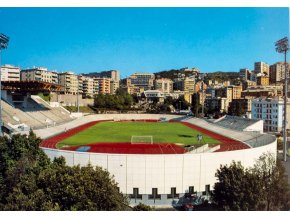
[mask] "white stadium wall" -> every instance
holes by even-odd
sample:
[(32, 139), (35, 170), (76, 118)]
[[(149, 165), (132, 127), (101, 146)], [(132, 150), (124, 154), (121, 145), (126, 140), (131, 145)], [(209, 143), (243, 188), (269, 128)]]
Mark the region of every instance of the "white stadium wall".
[(205, 190), (205, 185), (210, 185), (211, 189), (216, 181), (215, 172), (221, 165), (230, 164), (233, 160), (241, 162), (243, 166), (248, 167), (253, 165), (256, 159), (264, 153), (269, 152), (276, 154), (276, 140), (271, 143), (260, 147), (248, 149), (222, 152), (187, 154), (160, 155), (158, 154), (151, 155), (133, 154), (118, 154), (96, 153), (84, 152), (68, 151), (44, 148), (45, 153), (51, 158), (62, 156), (66, 159), (68, 165), (70, 166), (79, 164), (83, 166), (89, 163), (95, 166), (100, 166), (107, 170), (114, 176), (116, 181), (119, 183), (120, 191), (127, 194), (133, 194), (133, 188), (139, 188), (139, 194), (152, 194), (152, 188), (158, 188), (158, 194), (169, 194), (172, 187), (176, 187), (177, 193), (183, 193), (187, 192), (189, 186), (194, 186), (195, 191), (200, 192)]

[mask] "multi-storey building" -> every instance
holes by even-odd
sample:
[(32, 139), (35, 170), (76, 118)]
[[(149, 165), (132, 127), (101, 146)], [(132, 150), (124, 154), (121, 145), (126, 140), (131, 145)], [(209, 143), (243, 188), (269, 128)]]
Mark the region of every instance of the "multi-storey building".
[(99, 94), (111, 94), (111, 79), (109, 78), (94, 78), (94, 80), (98, 82), (99, 92)]
[(48, 69), (46, 68), (40, 67), (36, 67), (38, 68), (34, 68), (21, 70), (21, 81), (39, 81), (51, 83), (57, 84), (59, 83), (58, 78), (58, 73), (53, 71), (48, 71)]
[(192, 94), (196, 92), (195, 87), (195, 79), (192, 77), (186, 77), (184, 78), (178, 78), (174, 80), (174, 90), (178, 90), (186, 92)]
[(264, 86), (268, 86), (269, 84), (269, 76), (267, 75), (265, 75), (261, 73), (257, 75), (257, 85)]
[[(270, 66), (270, 82), (271, 84), (276, 83), (278, 83), (284, 81), (285, 77), (285, 66), (284, 62), (277, 62), (277, 63)], [(288, 62), (286, 66), (288, 65), (288, 69), (290, 73), (290, 62)]]
[(276, 97), (272, 98), (260, 97), (261, 98), (253, 99), (252, 104), (252, 119), (262, 119), (264, 122), (264, 131), (267, 132), (279, 132), (282, 130), (283, 112), (283, 102), (282, 98)]
[[(99, 86), (100, 89), (100, 86), (102, 90), (100, 92), (99, 88), (96, 92), (100, 93), (115, 94), (117, 89), (120, 87), (120, 72), (116, 70), (110, 70), (108, 71), (104, 71), (99, 73), (95, 72), (86, 74), (82, 74), (85, 75), (85, 76), (94, 78), (97, 83), (104, 83), (101, 81), (106, 81), (104, 85)], [(101, 80), (98, 78), (103, 78), (110, 79), (110, 93), (107, 93), (108, 88), (106, 86), (106, 84), (108, 80)], [(105, 86), (106, 88), (104, 88)]]
[(61, 94), (77, 94), (79, 90), (79, 83), (78, 76), (72, 72), (64, 72), (66, 73), (61, 73), (58, 75), (59, 83), (59, 84), (63, 86), (62, 91), (61, 89)]
[(250, 87), (256, 86), (258, 84), (254, 81), (248, 80), (244, 81), (243, 81), (242, 85), (242, 89), (245, 90), (249, 88)]
[(5, 65), (0, 68), (1, 72), (1, 80), (4, 81), (20, 81), (20, 69), (21, 68), (10, 65)]
[(120, 77), (120, 72), (116, 70), (112, 70), (108, 71), (99, 72), (94, 72), (86, 74), (84, 75), (86, 76), (98, 78), (110, 78), (115, 81), (118, 81), (119, 83)]
[(229, 103), (229, 107), (231, 107), (235, 104), (238, 103), (243, 106), (243, 107), (245, 114), (247, 114), (251, 113), (252, 107), (252, 99), (250, 98), (242, 98), (238, 99), (233, 99), (232, 102)]
[(158, 90), (164, 93), (172, 93), (173, 91), (173, 81), (169, 79), (165, 78), (161, 78), (163, 79), (156, 79), (154, 82), (154, 89), (157, 90)]
[(261, 62), (255, 62), (254, 67), (254, 71), (256, 74), (263, 73), (267, 73), (265, 74), (269, 75), (269, 65), (267, 63)]
[(139, 95), (139, 94), (144, 92), (144, 88), (142, 87), (135, 86), (131, 85), (132, 86), (126, 86), (125, 89), (126, 90), (128, 94), (135, 94)]
[(228, 99), (227, 98), (219, 97), (215, 97), (213, 98), (206, 98), (205, 100), (205, 104), (209, 111), (210, 112), (219, 112), (223, 113), (224, 112), (228, 112), (229, 103), (230, 103)]
[(117, 90), (119, 87), (119, 81), (118, 81), (111, 79), (110, 82), (110, 94), (115, 94)]
[(145, 92), (147, 90), (151, 90), (153, 88), (154, 84), (154, 74), (150, 73), (135, 73), (128, 78), (127, 79), (127, 87), (133, 86), (141, 88), (144, 88)]
[(247, 81), (247, 80), (251, 80), (251, 74), (254, 73), (250, 70), (246, 68), (240, 69), (240, 73), (239, 71), (240, 77), (241, 79)]
[(92, 97), (95, 93), (96, 95), (96, 91), (94, 79), (89, 77), (82, 77), (82, 92), (84, 96), (90, 96)]
[(240, 99), (241, 98), (242, 86), (229, 86), (229, 88), (232, 88), (232, 99)]
[(270, 86), (262, 86), (248, 87), (248, 89), (242, 91), (241, 97), (244, 98), (250, 98), (265, 97), (272, 96), (270, 97), (279, 96), (283, 96), (283, 85), (272, 86), (268, 85)]

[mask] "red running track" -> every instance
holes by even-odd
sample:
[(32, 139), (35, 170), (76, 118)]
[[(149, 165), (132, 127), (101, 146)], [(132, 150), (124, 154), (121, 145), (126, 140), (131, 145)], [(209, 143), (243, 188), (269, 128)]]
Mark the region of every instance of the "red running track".
[[(239, 150), (251, 148), (249, 146), (244, 143), (227, 137), (217, 133), (211, 131), (203, 128), (199, 126), (189, 123), (185, 122), (181, 122), (182, 124), (187, 126), (193, 129), (209, 136), (221, 142), (220, 145), (220, 149), (214, 152), (221, 152), (226, 151)], [(179, 122), (173, 120), (169, 122)]]
[[(84, 145), (65, 148), (62, 148), (62, 150), (76, 150), (83, 146), (88, 146), (91, 148), (86, 152), (106, 153), (129, 154), (181, 154), (187, 151), (183, 148), (174, 144), (164, 144), (160, 143), (156, 144), (136, 144), (132, 145), (131, 143), (96, 143)], [(181, 122), (182, 124), (209, 136), (215, 139), (220, 141), (220, 149), (215, 152), (237, 150), (250, 148), (245, 144), (233, 139), (228, 138), (222, 135), (212, 132), (208, 130), (195, 125), (189, 123)], [(67, 131), (51, 137), (42, 141), (40, 147), (52, 148), (56, 148), (56, 144), (64, 139), (69, 137), (94, 125), (99, 122), (104, 122), (104, 120), (100, 121), (96, 121), (90, 122)], [(156, 122), (159, 120), (154, 120), (141, 120), (139, 121), (152, 122)], [(169, 121), (172, 122), (180, 122), (178, 121)], [(119, 122), (125, 122), (124, 120)], [(136, 121), (135, 119), (131, 121)]]

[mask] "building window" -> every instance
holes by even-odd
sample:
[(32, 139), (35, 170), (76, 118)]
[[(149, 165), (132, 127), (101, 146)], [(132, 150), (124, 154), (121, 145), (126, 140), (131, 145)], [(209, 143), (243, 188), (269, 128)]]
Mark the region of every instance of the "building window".
[(167, 195), (168, 200), (169, 199), (173, 198), (172, 199), (180, 197), (178, 196), (180, 195), (176, 194), (176, 188), (174, 187), (171, 188), (171, 193)]

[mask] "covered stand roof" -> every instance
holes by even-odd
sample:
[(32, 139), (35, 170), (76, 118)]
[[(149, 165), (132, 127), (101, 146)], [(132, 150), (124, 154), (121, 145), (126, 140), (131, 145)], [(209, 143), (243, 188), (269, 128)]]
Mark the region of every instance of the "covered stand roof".
[(62, 85), (45, 82), (39, 81), (3, 81), (1, 82), (2, 86), (2, 90), (7, 90), (21, 92), (43, 92), (60, 91), (63, 86)]

